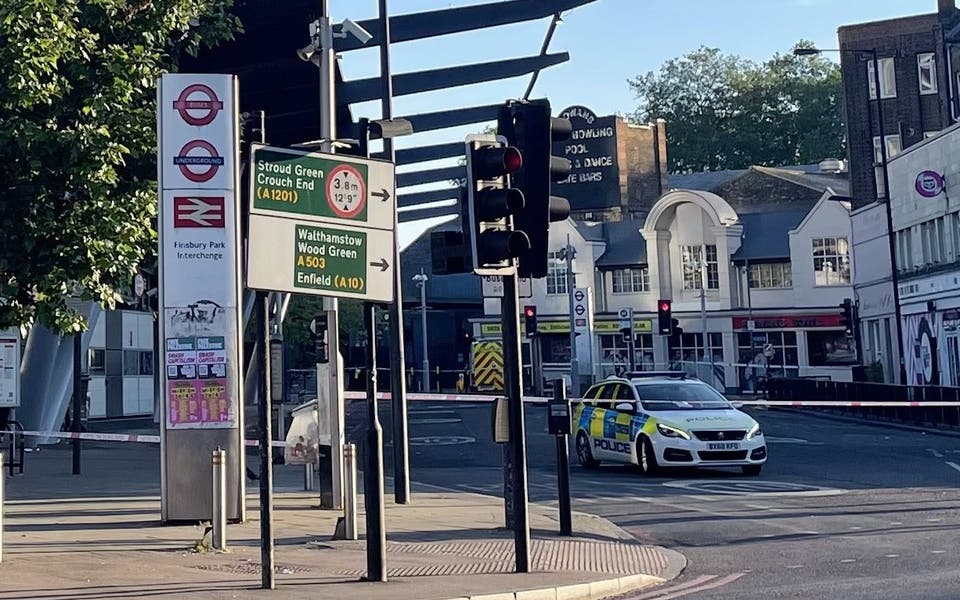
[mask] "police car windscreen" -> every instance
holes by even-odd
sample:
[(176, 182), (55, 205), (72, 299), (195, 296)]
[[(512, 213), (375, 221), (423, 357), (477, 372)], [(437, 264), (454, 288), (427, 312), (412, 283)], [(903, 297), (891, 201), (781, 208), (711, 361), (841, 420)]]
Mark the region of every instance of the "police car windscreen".
[(684, 410), (714, 410), (733, 409), (732, 405), (710, 386), (704, 385), (649, 384), (635, 386), (644, 409), (651, 411)]

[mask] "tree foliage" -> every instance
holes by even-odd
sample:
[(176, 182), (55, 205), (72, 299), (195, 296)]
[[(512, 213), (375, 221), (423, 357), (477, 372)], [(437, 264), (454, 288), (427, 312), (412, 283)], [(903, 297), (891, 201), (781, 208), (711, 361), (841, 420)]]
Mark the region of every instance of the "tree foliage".
[[(797, 57), (792, 54), (777, 54), (766, 62), (758, 63), (722, 53), (718, 49), (702, 47), (681, 57), (669, 60), (660, 69), (628, 81), (640, 101), (635, 117), (644, 123), (660, 117), (666, 120), (669, 168), (673, 172), (685, 172), (744, 168), (753, 165), (775, 166), (810, 163), (843, 155), (842, 89), (839, 64), (817, 55)], [(802, 40), (798, 46), (811, 46)]]
[(67, 299), (72, 296), (114, 307), (141, 261), (155, 247), (156, 185), (156, 78), (163, 72), (176, 69), (177, 57), (230, 38), (240, 25), (229, 12), (233, 0), (0, 0), (0, 182), (5, 188), (0, 217), (0, 327), (40, 322), (65, 332), (85, 328), (82, 318), (68, 308)]

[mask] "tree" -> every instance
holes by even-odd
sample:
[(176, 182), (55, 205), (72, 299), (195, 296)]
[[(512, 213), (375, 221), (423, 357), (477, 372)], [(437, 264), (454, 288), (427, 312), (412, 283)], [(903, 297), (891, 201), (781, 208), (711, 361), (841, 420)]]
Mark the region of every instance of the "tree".
[(240, 25), (230, 13), (231, 0), (0, 0), (0, 161), (0, 179), (6, 187), (0, 225), (0, 327), (40, 322), (63, 332), (80, 331), (87, 325), (66, 303), (69, 297), (93, 300), (112, 309), (146, 255), (154, 249), (156, 208), (156, 154), (155, 79), (163, 72), (176, 69), (177, 57), (230, 38)]
[[(683, 172), (745, 168), (751, 165), (777, 166), (810, 163), (843, 155), (842, 90), (839, 65), (818, 55), (798, 57), (791, 54), (778, 54), (761, 65), (736, 56), (722, 54), (718, 49), (702, 47), (681, 57), (669, 60), (660, 69), (628, 81), (640, 101), (635, 117), (642, 122), (664, 117), (667, 122), (668, 159), (671, 172)], [(811, 46), (810, 42), (801, 41), (797, 46)]]

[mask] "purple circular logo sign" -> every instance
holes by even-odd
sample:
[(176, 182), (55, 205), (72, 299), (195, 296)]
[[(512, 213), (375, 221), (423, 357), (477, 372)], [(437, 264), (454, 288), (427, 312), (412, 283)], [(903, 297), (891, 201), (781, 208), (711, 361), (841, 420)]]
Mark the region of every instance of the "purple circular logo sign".
[(943, 176), (935, 171), (929, 170), (924, 170), (917, 175), (915, 182), (915, 189), (922, 197), (931, 198), (937, 196), (944, 190), (945, 182)]

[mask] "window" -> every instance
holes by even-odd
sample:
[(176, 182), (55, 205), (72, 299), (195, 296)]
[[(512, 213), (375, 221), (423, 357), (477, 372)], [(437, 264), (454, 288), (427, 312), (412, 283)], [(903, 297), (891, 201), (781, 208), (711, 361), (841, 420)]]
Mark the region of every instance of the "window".
[(850, 285), (850, 275), (849, 252), (848, 241), (846, 237), (832, 237), (830, 238), (816, 238), (812, 239), (813, 257), (813, 264), (815, 275), (815, 285), (821, 286), (838, 285)]
[(912, 232), (910, 228), (896, 232), (896, 248), (898, 269), (905, 270), (911, 268), (914, 264), (912, 252)]
[(772, 288), (787, 288), (792, 287), (792, 270), (791, 263), (787, 262), (776, 263), (750, 264), (750, 279), (749, 284), (751, 288), (757, 288), (761, 289)]
[(626, 268), (613, 271), (613, 294), (621, 294), (649, 292), (649, 271), (646, 266), (641, 268)]
[[(879, 75), (879, 81), (881, 89), (881, 98), (892, 98), (896, 97), (896, 84), (894, 58), (891, 57), (879, 59), (880, 68)], [(875, 61), (867, 61), (867, 73), (870, 99), (877, 99), (876, 89), (875, 66)]]
[(548, 256), (548, 271), (546, 277), (546, 286), (548, 295), (555, 295), (566, 294), (568, 290), (566, 261), (561, 260), (561, 252), (551, 252)]
[(857, 357), (853, 338), (842, 331), (807, 331), (807, 338), (809, 365), (814, 366), (848, 365), (857, 363)]
[(798, 373), (798, 353), (797, 334), (793, 331), (754, 331), (752, 332), (738, 332), (738, 359), (741, 385), (754, 390), (756, 382), (767, 377), (796, 377)]
[[(620, 370), (630, 369), (628, 343), (623, 340), (621, 334), (602, 334), (598, 336), (600, 344), (600, 368), (602, 377), (607, 377), (615, 374)], [(656, 369), (653, 350), (653, 335), (649, 333), (636, 333), (634, 343), (635, 366), (637, 370), (651, 371)]]
[(719, 289), (719, 274), (717, 249), (715, 245), (686, 245), (681, 247), (681, 257), (683, 269), (683, 290), (700, 290), (702, 278), (701, 263), (704, 247), (706, 250), (706, 258), (705, 262), (707, 282), (707, 289)]
[[(692, 376), (696, 376), (704, 380), (709, 376), (709, 367), (710, 357), (703, 352), (703, 337), (701, 333), (684, 333), (679, 336), (679, 344), (671, 344), (670, 353), (670, 370), (683, 370)], [(709, 350), (712, 355), (715, 367), (722, 369), (723, 358), (722, 333), (710, 333), (708, 337), (709, 341)]]
[(954, 213), (948, 216), (951, 220), (950, 227), (952, 231), (953, 253), (954, 260), (960, 260), (960, 213)]
[[(886, 144), (886, 151), (888, 160), (902, 152), (902, 146), (900, 134), (892, 134), (884, 136)], [(879, 164), (883, 164), (883, 158), (881, 152), (879, 136), (873, 136), (874, 153), (875, 157), (874, 162)]]
[(123, 350), (123, 375), (128, 376), (146, 376), (153, 375), (153, 351)]
[(92, 348), (88, 350), (88, 369), (90, 373), (104, 373), (105, 367), (105, 349), (94, 349)]
[(918, 79), (919, 91), (921, 95), (932, 94), (938, 93), (937, 83), (935, 53), (922, 53), (917, 55)]

